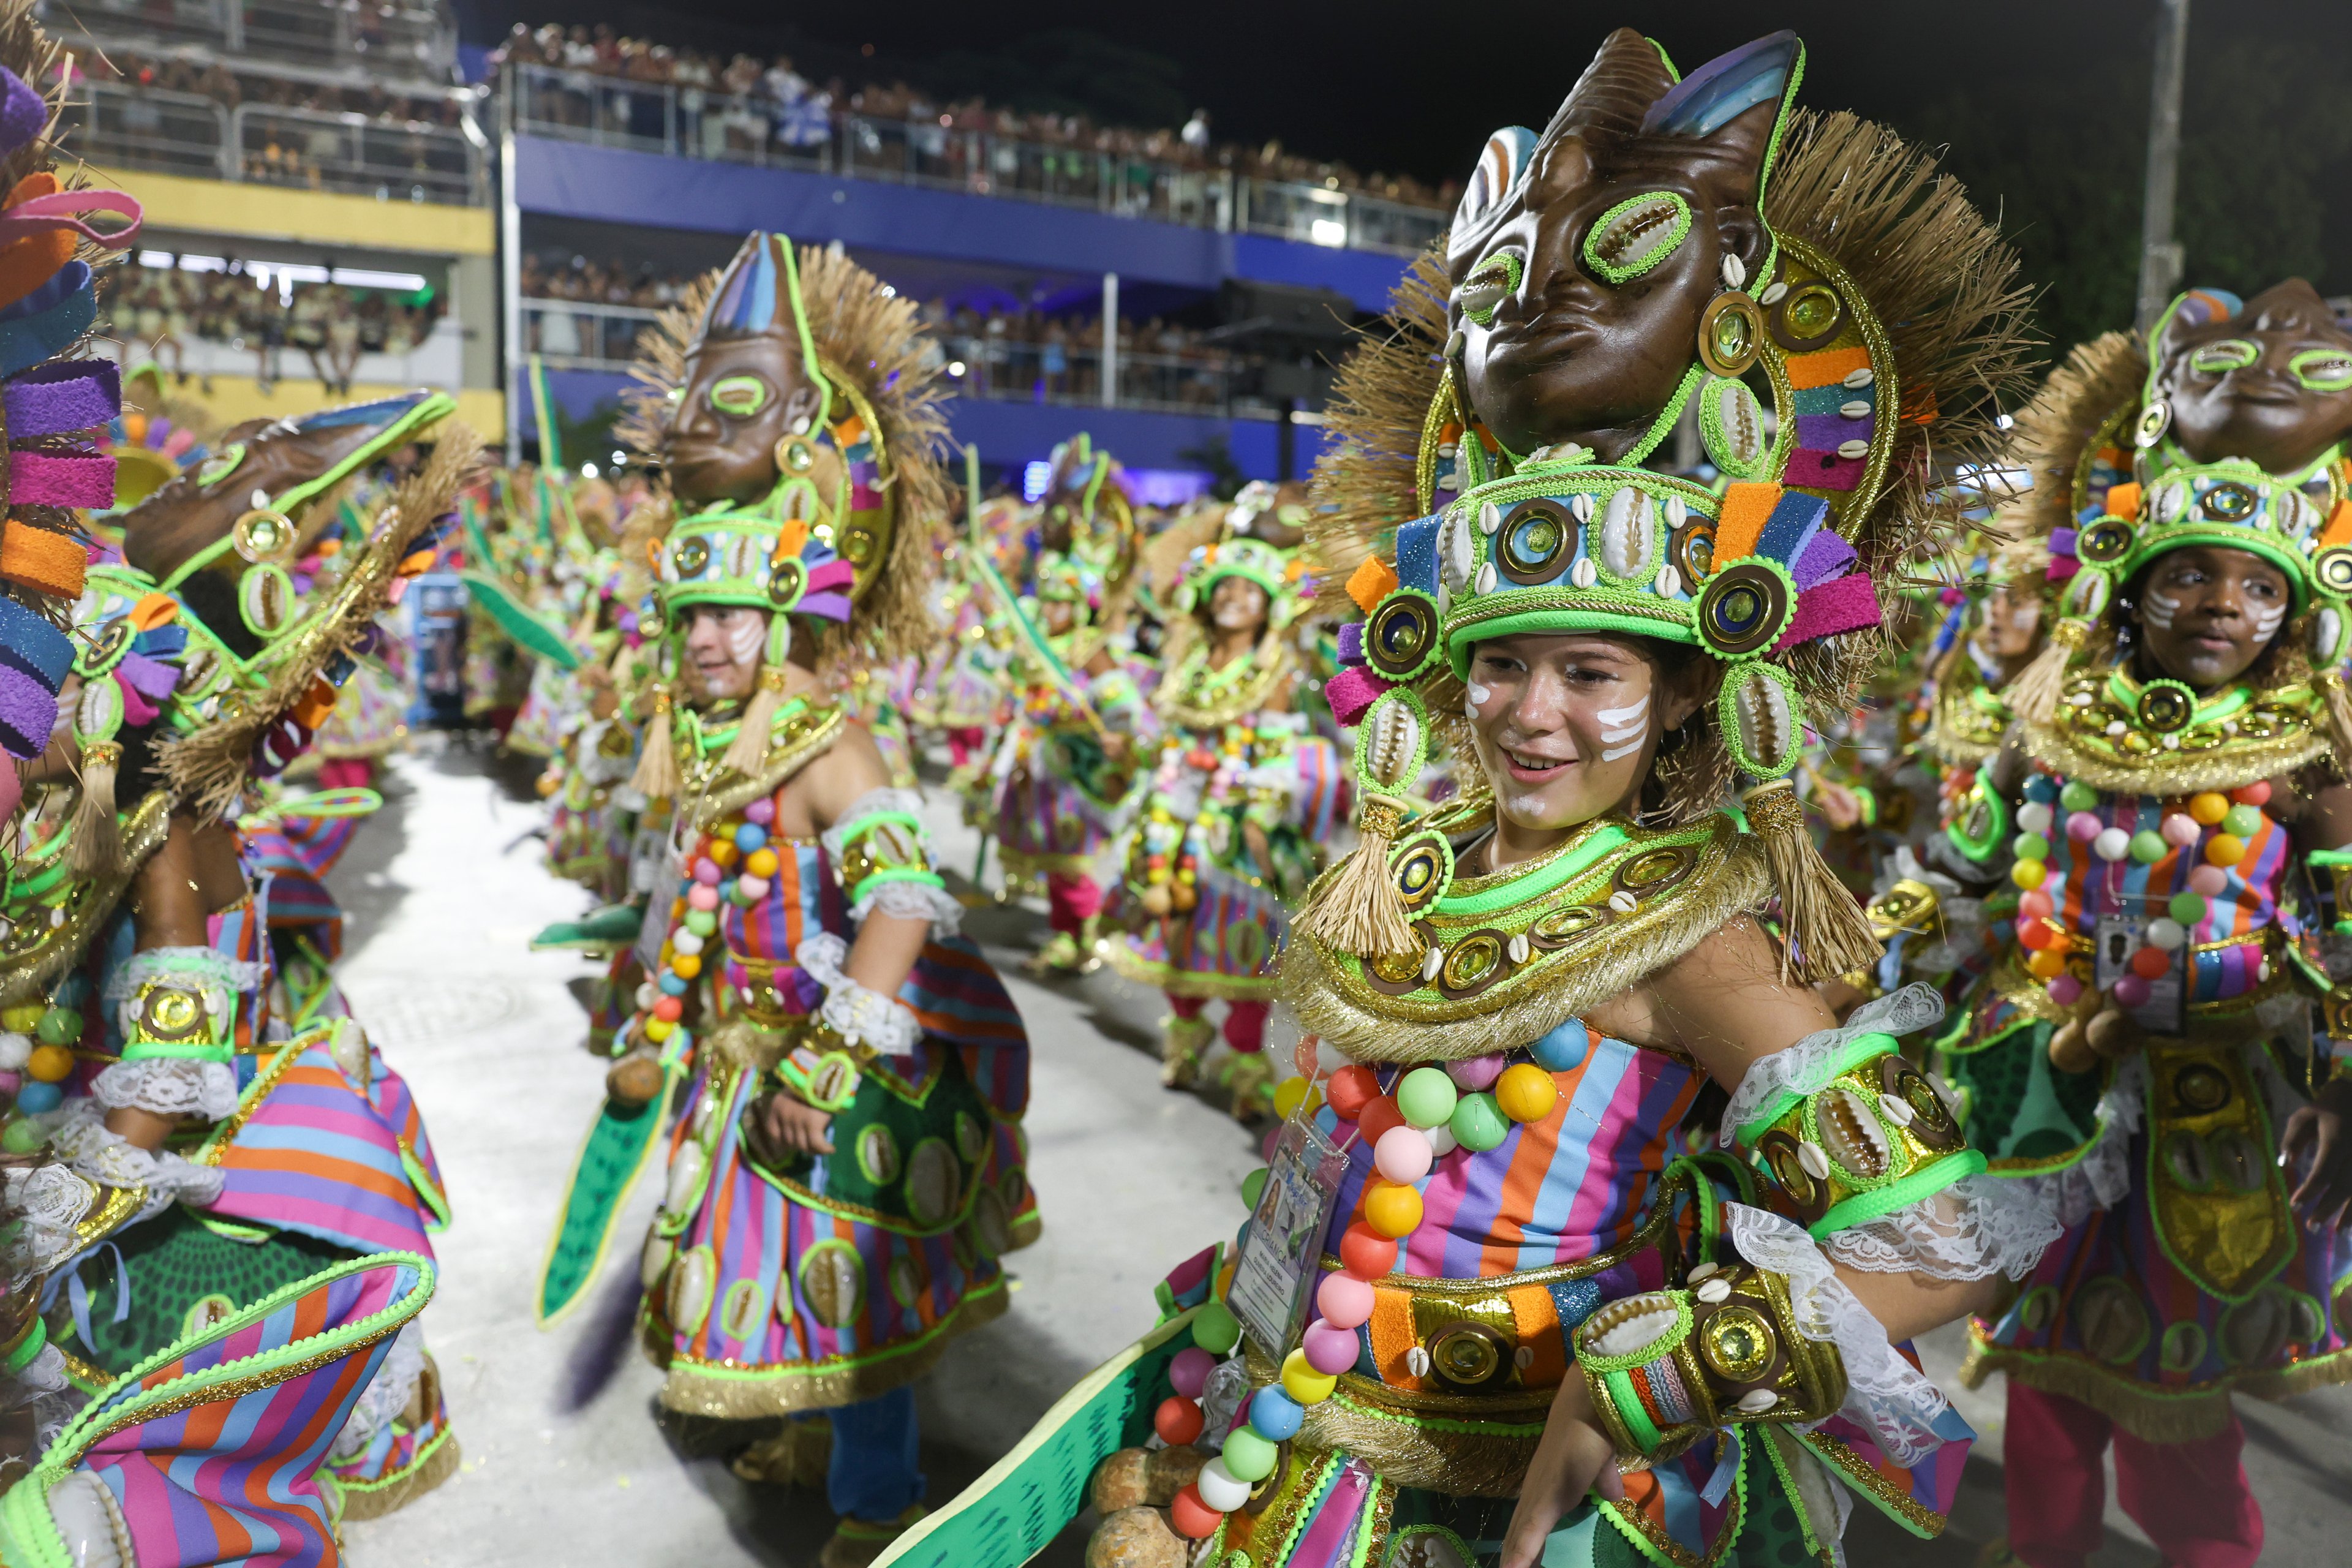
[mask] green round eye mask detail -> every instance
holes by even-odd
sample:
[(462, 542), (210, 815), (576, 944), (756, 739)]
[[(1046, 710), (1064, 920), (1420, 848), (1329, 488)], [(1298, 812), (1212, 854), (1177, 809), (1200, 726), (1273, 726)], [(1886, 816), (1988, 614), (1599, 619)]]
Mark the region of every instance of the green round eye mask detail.
[(2189, 353), (2189, 361), (2190, 368), (2200, 374), (2219, 374), (2251, 365), (2261, 356), (2256, 344), (2245, 340), (2231, 340), (2200, 346)]
[(752, 375), (734, 375), (723, 378), (713, 384), (708, 395), (710, 405), (721, 413), (739, 418), (747, 418), (757, 415), (770, 400), (771, 393), (767, 384), (760, 378)]
[(2311, 390), (2332, 393), (2352, 387), (2352, 352), (2329, 348), (2305, 350), (2291, 360), (2291, 368), (2300, 383)]

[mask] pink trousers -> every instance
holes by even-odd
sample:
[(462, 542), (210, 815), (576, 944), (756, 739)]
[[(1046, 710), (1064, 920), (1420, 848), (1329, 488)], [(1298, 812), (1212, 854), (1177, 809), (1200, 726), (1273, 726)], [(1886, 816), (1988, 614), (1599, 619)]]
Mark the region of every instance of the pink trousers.
[(2186, 1443), (2158, 1444), (2135, 1436), (2083, 1402), (2026, 1387), (2013, 1379), (2008, 1384), (2005, 1454), (2009, 1546), (2029, 1568), (2081, 1568), (2103, 1542), (2105, 1489), (2102, 1455), (2111, 1441), (2115, 1449), (2118, 1502), (2155, 1544), (2168, 1568), (2251, 1568), (2260, 1556), (2263, 1535), (2263, 1519), (2241, 1460), (2244, 1432), (2234, 1415), (2221, 1433)]
[[(1251, 1054), (1263, 1050), (1265, 1030), (1271, 1005), (1265, 1001), (1230, 1000), (1223, 1030), (1226, 1043), (1235, 1053)], [(1181, 996), (1167, 992), (1166, 996), (1171, 1008), (1177, 1016), (1189, 1019), (1198, 1016), (1206, 1008), (1208, 997)]]

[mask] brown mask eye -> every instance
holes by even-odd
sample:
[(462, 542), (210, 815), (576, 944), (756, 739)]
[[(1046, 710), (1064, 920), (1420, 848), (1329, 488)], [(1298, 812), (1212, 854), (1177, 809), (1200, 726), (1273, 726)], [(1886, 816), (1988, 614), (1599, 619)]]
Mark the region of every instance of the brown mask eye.
[(712, 385), (708, 395), (711, 406), (721, 413), (739, 419), (754, 417), (771, 398), (771, 390), (762, 379), (753, 375), (739, 374), (724, 377)]

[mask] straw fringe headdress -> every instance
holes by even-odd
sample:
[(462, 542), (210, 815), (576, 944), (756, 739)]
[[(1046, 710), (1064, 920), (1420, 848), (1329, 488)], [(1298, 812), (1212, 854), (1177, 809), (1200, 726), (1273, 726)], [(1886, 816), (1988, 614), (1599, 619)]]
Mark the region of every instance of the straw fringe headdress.
[[(1737, 773), (1769, 781), (1748, 799), (1811, 977), (1840, 973), (1875, 952), (1864, 921), (1819, 866), (1785, 784), (1808, 714), (1818, 723), (1848, 710), (1885, 650), (1873, 588), (1928, 556), (1959, 525), (1958, 506), (1936, 488), (1940, 468), (1992, 456), (2000, 401), (2020, 389), (2032, 348), (2013, 255), (1929, 153), (1850, 114), (1786, 110), (1761, 206), (1779, 259), (1743, 298), (1780, 406), (1778, 443), (1737, 432), (1761, 425), (1737, 370), (1695, 367), (1647, 439), (1616, 467), (1580, 448), (1505, 451), (1468, 408), (1452, 353), (1454, 291), (1439, 247), (1414, 263), (1380, 330), (1342, 366), (1330, 408), (1310, 544), (1332, 614), (1369, 617), (1341, 646), (1359, 664), (1331, 685), (1343, 721), (1369, 721), (1357, 765), (1367, 810), (1364, 848), (1311, 891), (1300, 931), (1340, 952), (1396, 957), (1412, 946), (1385, 868), (1396, 783), (1363, 772), (1425, 751), (1425, 744), (1385, 744), (1409, 730), (1467, 748), (1461, 674), (1475, 638), (1531, 628), (1630, 631), (1697, 645), (1724, 662), (1723, 695), (1657, 765), (1668, 821), (1689, 824), (1721, 805)], [(1629, 140), (1652, 134), (1654, 47), (1621, 32), (1561, 110), (1622, 121), (1614, 134)], [(1696, 390), (1710, 452), (1734, 482), (1718, 521), (1713, 497), (1633, 465), (1667, 434)], [(1832, 353), (1860, 368), (1843, 383), (1854, 439), (1816, 453), (1817, 395), (1792, 398), (1786, 363), (1810, 353), (1819, 374)], [(1685, 110), (1723, 79), (1734, 102), (1774, 47), (1794, 55), (1786, 87), (1801, 76), (1801, 50), (1784, 34), (1720, 60), (1666, 94)], [(1516, 130), (1492, 139), (1478, 174), (1486, 205), (1461, 221), (1481, 221), (1524, 176), (1538, 139)], [(1766, 617), (1768, 635), (1746, 647), (1700, 624), (1733, 598), (1718, 585), (1738, 566), (1762, 586), (1730, 607)], [(1777, 313), (1817, 286), (1840, 301), (1816, 342)], [(1494, 575), (1524, 516), (1537, 527), (1504, 582)], [(1832, 533), (1848, 547), (1841, 563), (1829, 551), (1795, 557)], [(1770, 525), (1732, 523), (1738, 509), (1769, 511)], [(1860, 470), (1812, 482), (1836, 458)]]

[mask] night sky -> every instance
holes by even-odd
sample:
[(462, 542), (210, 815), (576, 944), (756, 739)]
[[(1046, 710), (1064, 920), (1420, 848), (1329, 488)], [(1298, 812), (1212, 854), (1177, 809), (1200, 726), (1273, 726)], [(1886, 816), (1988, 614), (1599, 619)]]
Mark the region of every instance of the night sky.
[[(1953, 164), (2019, 224), (2064, 229), (2079, 201), (2047, 178), (2071, 142), (2023, 121), (2074, 115), (2109, 141), (2092, 165), (2099, 194), (2130, 201), (2095, 231), (2104, 253), (2137, 225), (2138, 172), (2144, 150), (2153, 0), (1970, 0), (1968, 4), (1860, 5), (1793, 0), (1765, 7), (1703, 0), (1636, 7), (1492, 0), (1449, 5), (1366, 0), (1309, 5), (1264, 0), (1130, 5), (910, 0), (836, 8), (781, 7), (772, 0), (484, 0), (461, 5), (468, 42), (493, 43), (514, 20), (607, 21), (622, 33), (683, 45), (791, 52), (805, 76), (861, 81), (961, 64), (962, 80), (1043, 80), (1055, 29), (1076, 29), (1146, 54), (1131, 99), (1206, 107), (1220, 142), (1280, 138), (1292, 152), (1439, 181), (1462, 174), (1492, 129), (1516, 122), (1540, 128), (1610, 27), (1643, 25), (1685, 70), (1778, 25), (1797, 29), (1811, 51), (1802, 103), (1857, 110), (1927, 141), (1954, 142)], [(2201, 203), (2184, 198), (2184, 221), (2241, 246), (2280, 225), (2277, 204), (2240, 216), (2229, 206), (2242, 174), (2225, 166), (2248, 125), (2287, 125), (2319, 103), (2330, 126), (2352, 127), (2352, 34), (2342, 0), (2194, 0), (2189, 68), (2192, 102), (2205, 68), (2204, 109), (2189, 125), (2192, 159), (2206, 131)], [(2352, 129), (2297, 175), (2288, 206), (2325, 209), (2295, 256), (2329, 292), (2352, 291)], [(2060, 274), (2068, 234), (2051, 232), (2026, 248)], [(2189, 232), (2194, 270), (2200, 235)]]

